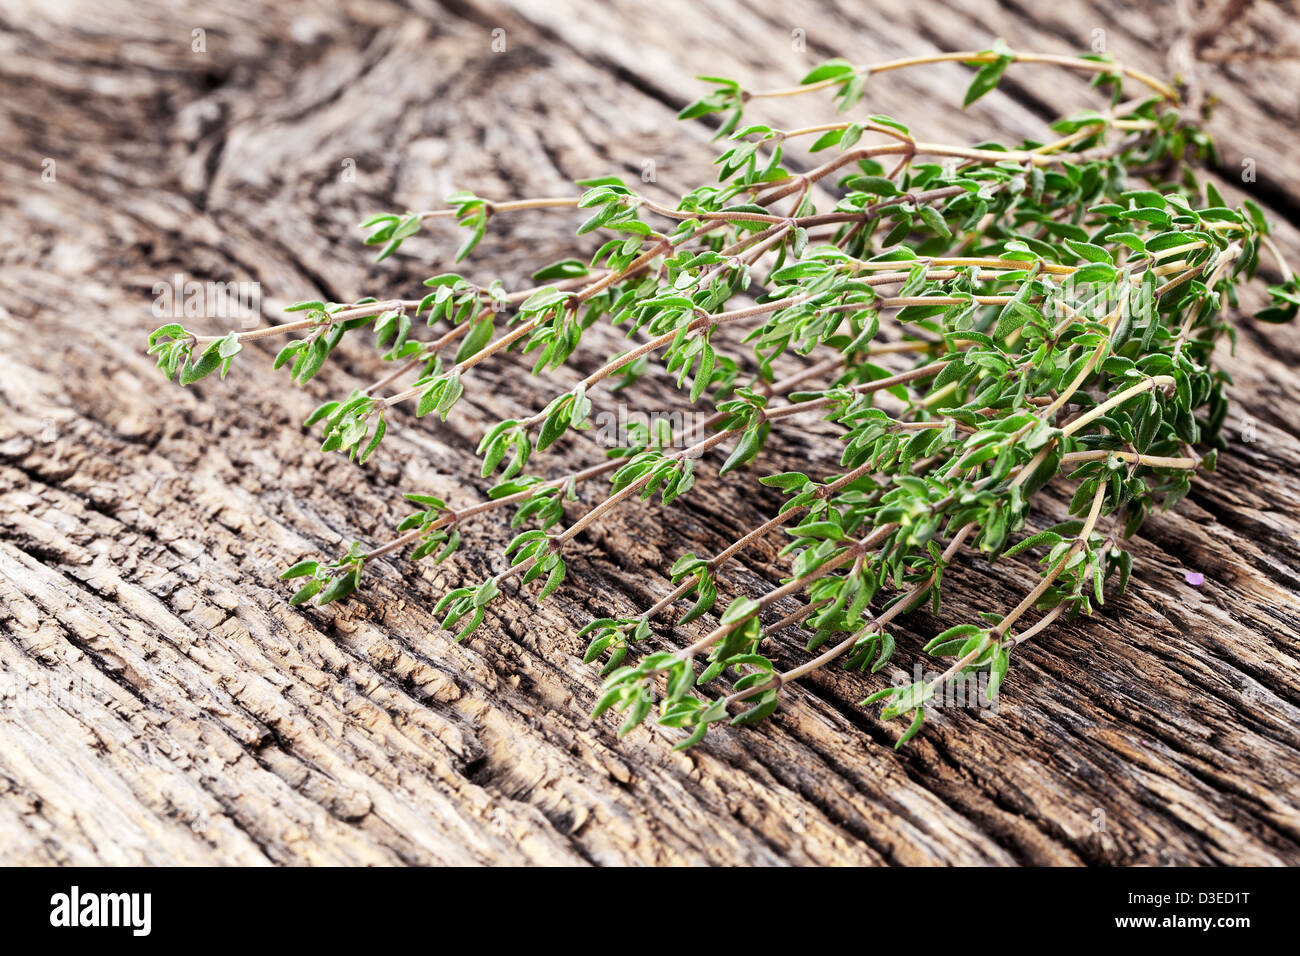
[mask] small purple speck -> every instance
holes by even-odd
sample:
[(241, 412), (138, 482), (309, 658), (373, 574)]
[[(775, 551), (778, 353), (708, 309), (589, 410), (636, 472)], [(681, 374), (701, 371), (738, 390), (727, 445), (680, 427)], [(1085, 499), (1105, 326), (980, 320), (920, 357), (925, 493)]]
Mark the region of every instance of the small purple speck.
[(1196, 587), (1201, 586), (1204, 582), (1204, 575), (1199, 572), (1192, 572), (1190, 571), (1185, 573), (1184, 578), (1187, 584)]

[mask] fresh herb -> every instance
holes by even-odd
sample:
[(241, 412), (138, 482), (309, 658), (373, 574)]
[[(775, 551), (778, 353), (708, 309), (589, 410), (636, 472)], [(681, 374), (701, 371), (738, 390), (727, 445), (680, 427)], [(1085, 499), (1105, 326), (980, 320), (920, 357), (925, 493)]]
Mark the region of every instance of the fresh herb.
[[(1033, 551), (1043, 568), (1037, 585), (1016, 604), (938, 633), (924, 650), (950, 663), (938, 677), (869, 695), (884, 719), (901, 719), (900, 745), (920, 729), (927, 705), (945, 684), (982, 670), (990, 699), (998, 695), (1015, 648), (1062, 616), (1087, 613), (1103, 601), (1110, 578), (1123, 591), (1132, 561), (1120, 544), (1151, 511), (1186, 495), (1194, 470), (1212, 468), (1226, 411), (1225, 376), (1210, 363), (1238, 282), (1254, 276), (1263, 250), (1276, 257), (1283, 276), (1261, 320), (1289, 321), (1300, 307), (1300, 286), (1277, 252), (1258, 206), (1234, 209), (1190, 172), (1213, 144), (1180, 117), (1174, 89), (1108, 59), (1019, 54), (1000, 43), (990, 50), (918, 57), (864, 68), (832, 59), (789, 90), (749, 91), (725, 78), (681, 117), (720, 115), (718, 177), (666, 207), (613, 178), (585, 181), (576, 196), (499, 203), (457, 192), (445, 210), (378, 215), (364, 223), (384, 259), (432, 220), (453, 219), (467, 234), (457, 260), (471, 254), (497, 214), (543, 207), (579, 207), (588, 215), (577, 234), (605, 237), (592, 256), (541, 266), (531, 287), (513, 292), (448, 273), (431, 277), (421, 298), (294, 305), (304, 316), (275, 327), (208, 337), (168, 324), (149, 339), (164, 374), (184, 384), (227, 370), (247, 339), (301, 332), (275, 358), (300, 383), (315, 376), (346, 334), (369, 328), (392, 371), (366, 388), (320, 406), (306, 422), (322, 429), (323, 448), (366, 460), (379, 448), (395, 405), (447, 419), (488, 357), (512, 350), (528, 357), (534, 373), (565, 365), (598, 320), (625, 327), (633, 344), (541, 409), (497, 423), (481, 438), (482, 476), (501, 473), (487, 500), (458, 512), (423, 494), (392, 540), (368, 550), (357, 544), (333, 563), (301, 562), (284, 574), (299, 584), (292, 603), (340, 601), (357, 589), (368, 561), (410, 547), (410, 558), (444, 560), (459, 547), (465, 518), (514, 505), (521, 530), (504, 552), (504, 569), (477, 586), (454, 589), (437, 606), (445, 627), (467, 637), (512, 578), (544, 598), (564, 583), (568, 543), (633, 496), (671, 502), (690, 492), (706, 456), (717, 451), (722, 475), (755, 463), (772, 431), (815, 414), (841, 429), (840, 471), (827, 477), (788, 472), (759, 479), (787, 497), (781, 512), (708, 559), (686, 554), (669, 571), (674, 589), (642, 614), (587, 623), (588, 660), (604, 667), (605, 689), (594, 711), (620, 711), (623, 734), (657, 711), (659, 724), (683, 730), (687, 747), (719, 722), (753, 723), (775, 711), (788, 684), (830, 663), (879, 673), (895, 651), (891, 622), (927, 600), (938, 610), (944, 572), (964, 545), (994, 561)], [(875, 115), (786, 130), (742, 124), (746, 109), (761, 99), (830, 89), (842, 112), (860, 103), (872, 73), (942, 61), (963, 61), (976, 69), (964, 103), (983, 98), (1016, 63), (1044, 63), (1088, 73), (1110, 99), (1105, 109), (1060, 119), (1048, 141), (971, 146), (924, 143), (893, 118)], [(624, 387), (658, 361), (682, 391), (684, 404), (708, 403), (713, 415), (679, 435), (641, 427), (603, 463), (550, 480), (528, 472), (533, 454), (589, 423), (595, 389)], [(716, 607), (719, 583), (737, 553), (778, 532), (788, 539), (789, 574), (778, 588)], [(678, 602), (689, 602), (678, 624), (713, 620), (688, 647), (638, 656), (637, 644), (659, 642), (653, 627)], [(1030, 531), (1033, 496), (1052, 480), (1071, 484), (1071, 521)], [(764, 638), (797, 623), (808, 631), (808, 659), (783, 671), (763, 650)], [(564, 503), (576, 501), (577, 483), (608, 475), (609, 496), (564, 528)], [(774, 363), (787, 351), (824, 356), (805, 371), (778, 380)], [(781, 165), (790, 145), (804, 145), (821, 163), (801, 174)], [(742, 328), (750, 351), (731, 355), (721, 327)], [(784, 598), (801, 598), (801, 610), (774, 621), (771, 609)], [(839, 196), (831, 209), (814, 205), (814, 186)], [(420, 318), (440, 332), (426, 340), (414, 332)]]

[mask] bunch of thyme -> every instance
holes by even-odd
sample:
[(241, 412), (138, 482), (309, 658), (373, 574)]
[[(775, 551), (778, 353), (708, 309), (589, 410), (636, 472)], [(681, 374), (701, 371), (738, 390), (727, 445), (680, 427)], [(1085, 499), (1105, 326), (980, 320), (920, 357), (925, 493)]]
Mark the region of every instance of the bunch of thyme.
[[(920, 729), (927, 703), (948, 680), (987, 670), (987, 695), (995, 698), (1015, 648), (1061, 617), (1090, 612), (1113, 574), (1124, 589), (1132, 559), (1120, 544), (1156, 505), (1169, 506), (1187, 492), (1193, 470), (1213, 467), (1226, 410), (1223, 375), (1209, 361), (1240, 279), (1253, 277), (1263, 249), (1275, 256), (1284, 279), (1260, 319), (1285, 322), (1300, 306), (1300, 287), (1276, 250), (1259, 207), (1230, 208), (1211, 184), (1197, 185), (1194, 167), (1214, 146), (1180, 114), (1174, 88), (1103, 56), (1073, 57), (1016, 53), (1000, 43), (990, 50), (923, 56), (863, 67), (833, 59), (790, 89), (754, 91), (715, 77), (712, 92), (680, 113), (684, 120), (720, 113), (718, 177), (665, 206), (613, 178), (585, 181), (576, 196), (496, 202), (462, 191), (442, 210), (379, 215), (363, 224), (384, 259), (432, 220), (451, 218), (468, 232), (457, 261), (470, 254), (495, 216), (522, 209), (578, 206), (591, 214), (577, 232), (609, 237), (587, 260), (567, 259), (536, 271), (533, 287), (513, 291), (448, 272), (428, 278), (421, 298), (297, 303), (302, 318), (269, 328), (205, 337), (170, 323), (149, 338), (162, 370), (183, 385), (228, 367), (248, 339), (299, 332), (274, 359), (299, 383), (310, 380), (349, 332), (369, 330), (391, 373), (315, 410), (305, 424), (323, 429), (323, 448), (365, 461), (378, 449), (396, 405), (446, 420), (485, 359), (508, 350), (530, 357), (533, 374), (565, 364), (595, 322), (625, 327), (630, 346), (534, 413), (498, 422), (481, 437), (482, 475), (502, 474), (484, 502), (454, 511), (432, 495), (406, 495), (418, 507), (384, 544), (293, 565), (283, 577), (301, 580), (291, 602), (331, 603), (354, 592), (369, 560), (403, 549), (441, 562), (459, 547), (466, 518), (512, 505), (523, 530), (507, 547), (499, 574), (445, 595), (436, 609), (460, 640), (475, 630), (506, 582), (538, 583), (539, 602), (565, 580), (567, 544), (630, 498), (659, 496), (665, 507), (692, 489), (697, 471), (716, 449), (722, 475), (757, 459), (773, 429), (816, 415), (841, 430), (840, 468), (834, 475), (774, 474), (759, 479), (787, 496), (780, 512), (709, 558), (686, 553), (670, 569), (673, 590), (640, 615), (587, 622), (588, 661), (604, 660), (605, 691), (594, 711), (620, 710), (624, 734), (657, 708), (659, 724), (684, 729), (689, 747), (717, 722), (752, 723), (774, 712), (784, 686), (828, 664), (880, 672), (895, 649), (890, 623), (929, 598), (937, 612), (944, 571), (964, 545), (995, 559), (1035, 550), (1042, 576), (1017, 604), (937, 633), (924, 650), (951, 662), (939, 677), (872, 693), (883, 718), (906, 718), (899, 745)], [(1107, 97), (1102, 108), (1056, 121), (1047, 141), (950, 145), (921, 141), (899, 121), (878, 114), (786, 130), (741, 123), (747, 106), (760, 99), (832, 90), (841, 112), (856, 108), (872, 73), (956, 60), (977, 67), (965, 104), (991, 91), (1012, 64), (1038, 63), (1086, 73)], [(549, 479), (527, 471), (533, 455), (569, 431), (589, 428), (593, 389), (643, 375), (658, 361), (691, 403), (707, 403), (713, 414), (683, 435), (644, 428), (589, 468)], [(790, 569), (781, 586), (714, 611), (721, 576), (739, 552), (781, 532)], [(698, 638), (676, 650), (634, 655), (661, 616), (689, 599), (678, 627), (712, 616)], [(1057, 478), (1072, 483), (1071, 519), (1022, 537), (1036, 492)], [(807, 660), (783, 671), (762, 651), (764, 637), (797, 622), (809, 632)], [(610, 494), (560, 529), (577, 483), (606, 475)], [(823, 357), (783, 380), (773, 366), (788, 351)], [(788, 147), (802, 145), (821, 162), (796, 174), (782, 165)], [(767, 611), (787, 596), (802, 599), (800, 610), (774, 621)], [(728, 349), (719, 329), (739, 327), (750, 350)], [(830, 209), (815, 205), (816, 189), (839, 196)], [(431, 339), (416, 335), (418, 321), (439, 329)]]

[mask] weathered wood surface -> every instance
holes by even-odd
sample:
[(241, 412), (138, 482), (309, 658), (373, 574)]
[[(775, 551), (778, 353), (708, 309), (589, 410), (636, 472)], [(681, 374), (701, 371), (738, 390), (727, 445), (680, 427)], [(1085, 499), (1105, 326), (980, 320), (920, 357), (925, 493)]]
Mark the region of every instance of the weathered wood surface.
[[(828, 672), (791, 691), (785, 709), (761, 729), (719, 733), (686, 755), (649, 728), (616, 742), (613, 722), (586, 719), (600, 684), (572, 631), (591, 612), (632, 612), (664, 592), (663, 570), (682, 549), (707, 553), (771, 512), (773, 497), (711, 480), (671, 516), (641, 505), (578, 540), (569, 584), (542, 608), (509, 594), (470, 641), (457, 646), (437, 630), (429, 609), (446, 588), (481, 579), (489, 563), (473, 545), (438, 569), (384, 561), (360, 600), (322, 610), (292, 610), (276, 577), (285, 561), (384, 536), (402, 513), (401, 490), (433, 490), (461, 505), (481, 498), (472, 451), (480, 430), (519, 402), (532, 409), (573, 372), (527, 381), (509, 358), (482, 369), (452, 424), (401, 418), (377, 460), (363, 469), (321, 454), (297, 425), (315, 403), (374, 377), (378, 360), (355, 346), (303, 391), (269, 368), (274, 345), (252, 346), (226, 382), (167, 388), (142, 352), (155, 284), (172, 276), (259, 281), (268, 300), (406, 293), (448, 262), (458, 236), (435, 230), (376, 267), (353, 227), (372, 210), (433, 205), (454, 187), (503, 198), (556, 193), (578, 176), (640, 172), (648, 159), (667, 193), (694, 185), (709, 169), (708, 130), (673, 122), (701, 72), (734, 75), (755, 86), (786, 85), (829, 54), (864, 61), (1006, 39), (1014, 46), (1071, 53), (1101, 39), (1119, 57), (1163, 73), (1172, 41), (1196, 30), (1173, 5), (939, 3), (602, 3), (555, 0), (413, 2), (141, 5), (131, 0), (7, 0), (0, 14), (0, 863), (1300, 863), (1298, 631), (1300, 627), (1300, 329), (1241, 325), (1241, 346), (1221, 359), (1235, 377), (1231, 446), (1216, 477), (1142, 531), (1133, 588), (1093, 618), (1057, 627), (1018, 652), (999, 713), (942, 710), (904, 753), (891, 749), (895, 733), (855, 704), (881, 680)], [(1271, 210), (1286, 254), (1300, 262), (1300, 163), (1294, 156), (1300, 64), (1258, 54), (1300, 50), (1295, 11), (1261, 4), (1178, 49), (1199, 49), (1231, 196), (1247, 189)], [(1083, 83), (1059, 72), (1013, 68), (1001, 90), (964, 115), (956, 109), (967, 73), (958, 67), (874, 77), (869, 107), (910, 121), (930, 138), (1036, 135), (1050, 111), (1086, 101)], [(562, 257), (576, 215), (539, 212), (494, 222), (474, 268), (517, 284), (532, 265)], [(945, 620), (1013, 604), (1030, 579), (1023, 565), (964, 560), (952, 576)], [(774, 469), (804, 459), (832, 467), (834, 445), (817, 429), (780, 436), (767, 459)], [(725, 577), (743, 591), (780, 577), (768, 545)], [(939, 622), (919, 612), (901, 630), (895, 680)], [(571, 437), (542, 463), (559, 474), (599, 454), (592, 443)], [(788, 100), (769, 112), (781, 122), (830, 112), (825, 101)], [(510, 533), (499, 519), (478, 520), (474, 537), (498, 547)], [(646, 407), (676, 408), (672, 392), (648, 385)], [(803, 659), (794, 634), (775, 651), (784, 663)], [(1258, 183), (1239, 183), (1242, 158), (1255, 160)], [(505, 29), (507, 52), (491, 52), (492, 29)], [(1185, 568), (1206, 573), (1201, 589), (1182, 583)], [(191, 51), (193, 29), (206, 30), (206, 53)], [(356, 160), (356, 182), (340, 181), (343, 160)]]

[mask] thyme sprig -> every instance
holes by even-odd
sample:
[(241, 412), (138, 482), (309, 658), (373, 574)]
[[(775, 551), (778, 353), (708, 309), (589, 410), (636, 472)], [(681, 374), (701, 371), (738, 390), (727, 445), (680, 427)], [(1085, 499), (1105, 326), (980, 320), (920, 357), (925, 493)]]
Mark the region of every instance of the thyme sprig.
[[(1210, 364), (1215, 341), (1234, 332), (1221, 316), (1267, 251), (1283, 273), (1260, 320), (1289, 321), (1300, 307), (1300, 287), (1273, 244), (1259, 206), (1232, 207), (1193, 171), (1214, 145), (1179, 113), (1177, 93), (1159, 79), (1101, 56), (1073, 57), (1017, 52), (1000, 43), (988, 50), (929, 55), (864, 66), (831, 59), (789, 89), (750, 91), (722, 77), (681, 118), (718, 117), (718, 177), (666, 206), (613, 177), (582, 181), (575, 195), (498, 202), (460, 191), (441, 209), (380, 214), (362, 224), (383, 260), (423, 228), (451, 219), (467, 233), (456, 260), (470, 256), (496, 215), (550, 208), (585, 210), (578, 234), (608, 237), (591, 255), (542, 266), (523, 290), (446, 273), (429, 278), (422, 298), (296, 303), (300, 317), (266, 328), (206, 337), (169, 323), (149, 338), (164, 374), (184, 384), (227, 370), (247, 340), (298, 332), (274, 360), (301, 384), (313, 378), (347, 334), (369, 329), (390, 372), (311, 413), (305, 424), (322, 428), (322, 448), (366, 461), (381, 445), (396, 407), (449, 418), (483, 362), (510, 353), (528, 356), (533, 374), (566, 365), (596, 322), (624, 328), (630, 344), (565, 391), (486, 430), (479, 445), (482, 478), (501, 473), (484, 501), (455, 511), (433, 495), (407, 494), (417, 507), (385, 543), (291, 566), (284, 578), (305, 578), (292, 603), (340, 601), (360, 586), (366, 563), (410, 549), (409, 559), (447, 560), (462, 544), (468, 519), (513, 506), (516, 534), (496, 575), (446, 594), (435, 610), (461, 640), (483, 624), (489, 605), (516, 576), (542, 600), (565, 581), (569, 543), (630, 499), (659, 497), (664, 507), (688, 492), (715, 451), (721, 476), (756, 461), (774, 431), (815, 415), (840, 433), (838, 470), (830, 474), (778, 473), (759, 480), (787, 497), (779, 512), (707, 559), (684, 553), (669, 570), (672, 588), (641, 614), (593, 619), (579, 630), (606, 680), (594, 714), (619, 710), (624, 734), (652, 714), (696, 744), (718, 722), (753, 723), (774, 712), (790, 684), (830, 664), (879, 673), (895, 653), (892, 622), (928, 599), (938, 613), (944, 573), (967, 545), (994, 561), (1041, 551), (1039, 581), (1014, 606), (941, 631), (923, 649), (949, 663), (939, 675), (868, 695), (884, 720), (905, 719), (900, 745), (920, 730), (927, 706), (946, 684), (986, 671), (988, 699), (998, 696), (1015, 648), (1056, 621), (1102, 604), (1112, 575), (1123, 591), (1133, 562), (1118, 542), (1136, 531), (1153, 508), (1172, 506), (1222, 447), (1226, 375)], [(1013, 64), (1036, 64), (1084, 72), (1107, 98), (1098, 109), (1059, 119), (1042, 142), (949, 144), (924, 141), (891, 116), (873, 115), (785, 130), (742, 120), (762, 100), (831, 90), (841, 112), (858, 108), (872, 74), (954, 60), (976, 68), (963, 102), (985, 96)], [(534, 457), (570, 432), (590, 429), (595, 391), (626, 388), (658, 363), (683, 393), (683, 405), (713, 408), (703, 423), (687, 430), (636, 426), (606, 460), (555, 478), (528, 472)], [(730, 561), (779, 533), (789, 573), (768, 591), (716, 607)], [(1073, 486), (1067, 521), (1031, 531), (1033, 497), (1054, 480)], [(807, 634), (807, 659), (782, 669), (773, 658), (770, 637), (797, 624)], [(577, 484), (608, 475), (610, 493), (561, 529), (567, 506), (578, 507)], [(710, 616), (714, 623), (676, 649), (637, 653)], [(792, 375), (777, 375), (788, 354), (824, 356)], [(790, 148), (813, 158), (804, 172), (785, 167)], [(655, 627), (668, 612), (688, 600), (680, 619)], [(439, 330), (426, 340), (415, 331), (419, 319)], [(1176, 183), (1151, 170), (1180, 170)]]

